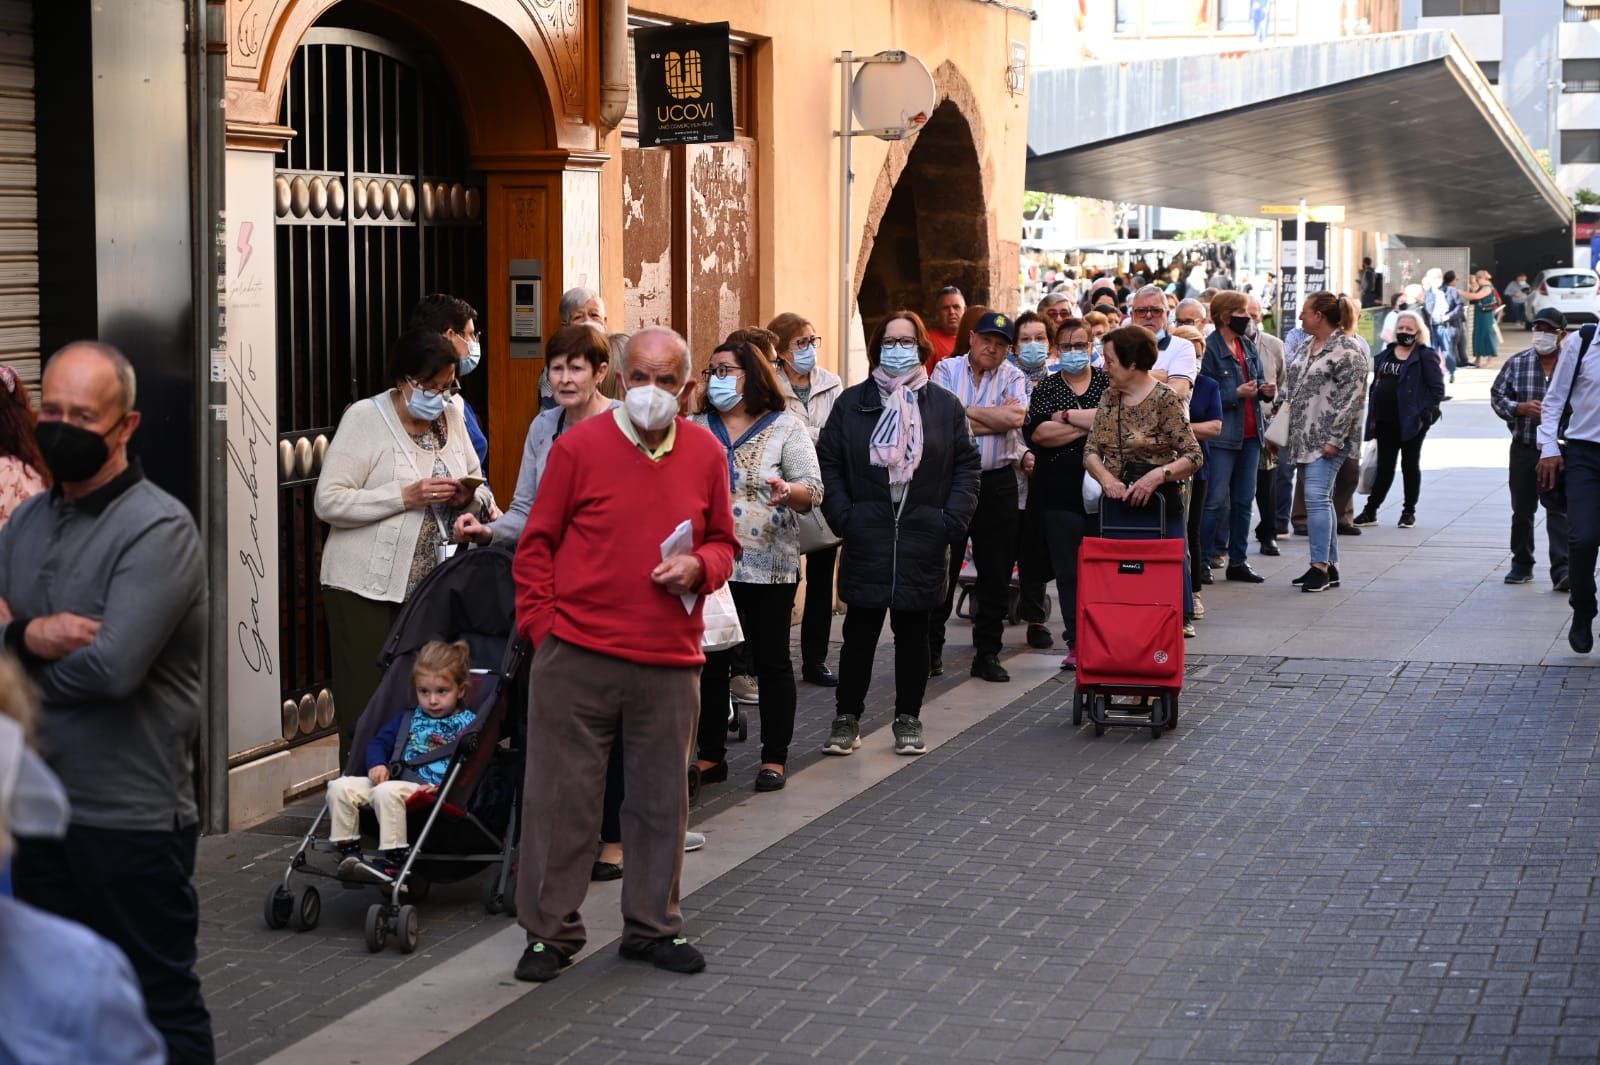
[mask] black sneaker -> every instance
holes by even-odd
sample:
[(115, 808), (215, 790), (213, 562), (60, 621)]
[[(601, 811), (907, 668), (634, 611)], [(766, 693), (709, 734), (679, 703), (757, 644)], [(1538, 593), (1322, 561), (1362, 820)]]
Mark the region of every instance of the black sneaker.
[(912, 756), (924, 754), (926, 750), (920, 719), (909, 715), (897, 715), (892, 726), (895, 754), (900, 755)]
[(1042, 624), (1030, 624), (1027, 633), (1027, 641), (1030, 647), (1037, 649), (1050, 649), (1053, 645), (1053, 639), (1049, 628)]
[(1338, 524), (1336, 528), (1336, 534), (1342, 536), (1357, 536), (1361, 535), (1361, 531), (1356, 524)]
[(1309, 567), (1306, 572), (1292, 580), (1291, 584), (1298, 586), (1303, 585), (1308, 577), (1313, 573), (1317, 572), (1315, 566)]
[(858, 716), (841, 714), (834, 718), (829, 738), (822, 749), (823, 754), (836, 755), (849, 755), (861, 746)]
[(1410, 528), (1414, 527), (1416, 523), (1415, 512), (1409, 508), (1403, 510), (1402, 514), (1397, 524), (1399, 528)]
[(1330, 564), (1327, 571), (1328, 583), (1328, 588), (1335, 588), (1339, 587), (1341, 582), (1339, 572), (1336, 564)]
[(1569, 645), (1574, 652), (1580, 654), (1589, 654), (1593, 648), (1592, 617), (1580, 620), (1575, 614), (1569, 629)]
[(1330, 585), (1329, 577), (1327, 573), (1312, 566), (1301, 582), (1301, 591), (1305, 593), (1318, 593), (1327, 589)]
[(570, 958), (543, 943), (535, 943), (525, 949), (518, 962), (514, 972), (515, 978), (520, 981), (531, 982), (545, 982), (553, 979), (572, 964)]
[(630, 942), (624, 940), (619, 946), (619, 955), (626, 960), (646, 961), (663, 970), (684, 974), (691, 974), (703, 971), (706, 966), (704, 956), (682, 936)]
[(929, 677), (934, 678), (942, 676), (944, 672), (944, 668), (942, 660), (942, 651), (933, 651), (930, 655)]
[(1507, 572), (1503, 579), (1503, 583), (1510, 585), (1524, 584), (1533, 582), (1533, 573), (1514, 567)]
[(1377, 525), (1378, 521), (1375, 510), (1370, 508), (1366, 508), (1354, 518), (1353, 524), (1360, 527), (1373, 526)]
[(980, 653), (975, 659), (970, 671), (971, 676), (998, 683), (1009, 682), (1010, 678), (1009, 674), (1000, 663), (997, 656), (993, 654)]

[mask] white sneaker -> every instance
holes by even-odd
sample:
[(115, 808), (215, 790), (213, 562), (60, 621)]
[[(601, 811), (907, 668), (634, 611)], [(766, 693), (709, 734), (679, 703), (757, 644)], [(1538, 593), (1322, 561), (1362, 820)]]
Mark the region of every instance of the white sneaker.
[(684, 849), (686, 853), (697, 851), (705, 847), (707, 839), (703, 833), (689, 831), (686, 832)]

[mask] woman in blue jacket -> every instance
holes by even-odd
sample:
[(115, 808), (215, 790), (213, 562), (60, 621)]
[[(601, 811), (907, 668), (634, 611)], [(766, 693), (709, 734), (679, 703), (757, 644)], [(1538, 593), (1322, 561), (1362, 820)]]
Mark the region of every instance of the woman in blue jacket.
[(1376, 525), (1378, 512), (1393, 482), (1397, 456), (1402, 465), (1404, 498), (1399, 528), (1411, 528), (1415, 523), (1415, 510), (1420, 490), (1420, 451), (1429, 428), (1438, 418), (1445, 388), (1440, 356), (1428, 345), (1429, 333), (1418, 314), (1405, 310), (1396, 319), (1394, 341), (1375, 358), (1373, 383), (1367, 412), (1364, 439), (1377, 441), (1376, 479), (1364, 510), (1354, 519), (1357, 526)]
[[(1263, 579), (1248, 566), (1247, 552), (1264, 423), (1260, 400), (1270, 399), (1274, 386), (1266, 384), (1256, 344), (1248, 335), (1247, 296), (1227, 290), (1214, 297), (1210, 308), (1217, 328), (1207, 339), (1199, 373), (1218, 382), (1223, 410), (1221, 434), (1208, 443), (1206, 502), (1198, 533), (1201, 550), (1208, 553), (1217, 546), (1219, 524), (1227, 531), (1227, 580), (1261, 584)], [(1194, 564), (1207, 565), (1203, 557)]]

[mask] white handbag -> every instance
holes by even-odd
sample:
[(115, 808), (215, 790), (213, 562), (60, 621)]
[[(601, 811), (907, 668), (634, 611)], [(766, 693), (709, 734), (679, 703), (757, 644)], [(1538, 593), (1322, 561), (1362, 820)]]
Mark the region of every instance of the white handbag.
[(1287, 448), (1289, 441), (1290, 415), (1291, 409), (1290, 402), (1286, 400), (1280, 406), (1277, 413), (1270, 418), (1263, 436), (1264, 442), (1280, 449)]
[(726, 583), (704, 598), (702, 614), (704, 625), (702, 649), (709, 652), (727, 650), (744, 641), (744, 636), (733, 597), (728, 587)]
[(1083, 477), (1082, 496), (1085, 512), (1089, 514), (1098, 514), (1103, 493), (1103, 486), (1090, 474), (1085, 472)]

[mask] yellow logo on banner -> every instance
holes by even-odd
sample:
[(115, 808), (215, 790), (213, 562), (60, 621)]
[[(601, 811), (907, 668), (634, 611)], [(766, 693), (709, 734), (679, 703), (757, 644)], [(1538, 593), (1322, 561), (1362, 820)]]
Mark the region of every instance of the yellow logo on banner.
[(701, 53), (696, 50), (688, 50), (682, 54), (670, 51), (664, 57), (666, 85), (670, 96), (675, 99), (698, 99), (704, 91)]

